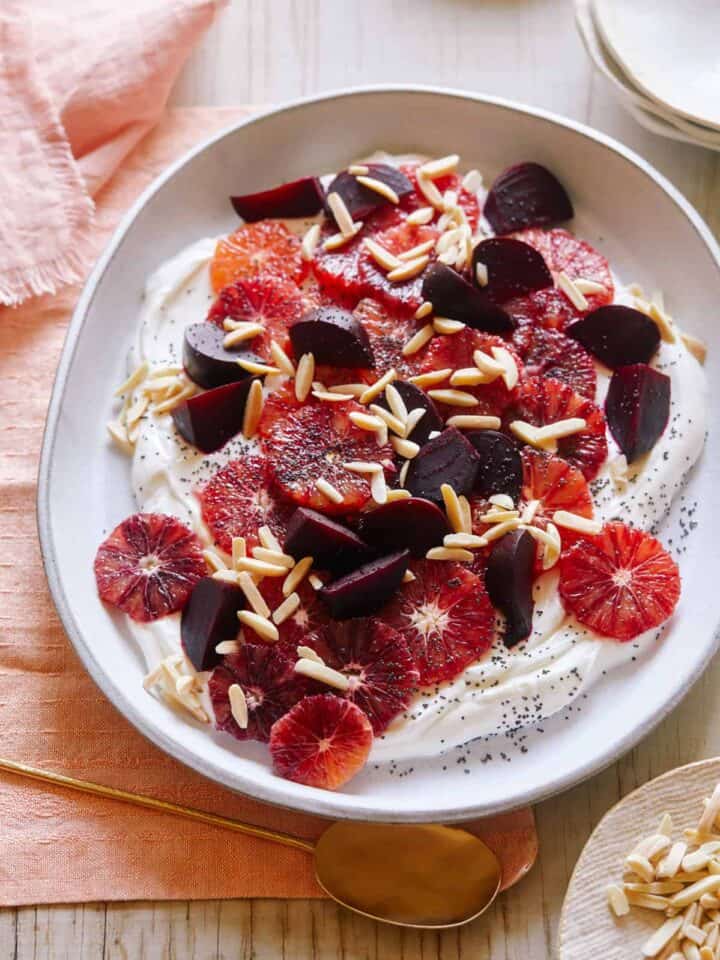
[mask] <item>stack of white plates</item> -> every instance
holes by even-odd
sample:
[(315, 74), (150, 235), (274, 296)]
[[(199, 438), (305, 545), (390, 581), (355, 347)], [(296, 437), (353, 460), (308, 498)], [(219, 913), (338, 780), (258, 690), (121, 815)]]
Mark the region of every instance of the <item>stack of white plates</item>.
[(617, 98), (642, 126), (658, 134), (677, 140), (696, 144), (720, 151), (720, 0), (575, 0), (577, 25), (588, 53), (597, 68), (609, 81)]

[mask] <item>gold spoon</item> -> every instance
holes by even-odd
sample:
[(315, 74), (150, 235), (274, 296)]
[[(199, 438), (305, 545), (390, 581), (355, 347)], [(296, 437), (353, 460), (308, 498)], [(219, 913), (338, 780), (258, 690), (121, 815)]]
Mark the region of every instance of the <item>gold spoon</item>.
[[(502, 869), (498, 858), (481, 839), (462, 829), (437, 825), (381, 824), (346, 821), (336, 822), (323, 833), (316, 844), (293, 836), (188, 807), (47, 771), (14, 761), (0, 759), (0, 769), (17, 775), (207, 823), (259, 838), (277, 842), (313, 855), (317, 880), (330, 897), (351, 910), (376, 920), (402, 926), (439, 929), (465, 924), (483, 913), (495, 899), (501, 887)], [(534, 841), (525, 840), (525, 858), (520, 865), (513, 863), (520, 876), (532, 865), (535, 852)]]

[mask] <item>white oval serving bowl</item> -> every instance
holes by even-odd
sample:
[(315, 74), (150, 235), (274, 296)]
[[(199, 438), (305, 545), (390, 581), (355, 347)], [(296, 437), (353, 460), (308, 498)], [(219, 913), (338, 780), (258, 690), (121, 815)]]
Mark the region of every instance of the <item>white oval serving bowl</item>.
[(500, 736), (451, 751), (444, 757), (387, 768), (369, 766), (344, 789), (334, 793), (298, 785), (273, 776), (265, 745), (241, 744), (182, 719), (142, 689), (143, 666), (120, 615), (113, 614), (97, 597), (92, 567), (95, 551), (106, 533), (135, 509), (130, 490), (128, 462), (105, 442), (114, 386), (125, 377), (126, 352), (134, 333), (145, 279), (157, 266), (197, 238), (228, 232), (238, 223), (227, 198), (307, 174), (337, 169), (376, 148), (438, 155), (453, 149), (490, 179), (509, 164), (530, 159), (547, 165), (567, 187), (577, 207), (572, 229), (602, 250), (625, 279), (664, 289), (668, 306), (685, 328), (709, 342), (710, 422), (719, 415), (720, 356), (714, 326), (720, 296), (720, 251), (698, 214), (658, 172), (622, 145), (583, 126), (536, 109), (461, 92), (391, 87), (332, 93), (258, 115), (210, 139), (176, 163), (145, 192), (126, 215), (86, 284), (69, 329), (50, 405), (39, 479), (38, 506), (40, 539), (50, 587), (66, 631), (94, 680), (122, 713), (161, 749), (225, 786), (266, 801), (330, 817), (396, 821), (457, 821), (516, 808), (567, 788), (603, 768), (633, 746), (683, 697), (716, 650), (720, 597), (712, 570), (720, 535), (720, 513), (710, 508), (720, 483), (720, 449), (712, 431), (704, 455), (660, 537), (678, 537), (680, 509), (698, 501), (706, 506), (680, 560), (685, 589), (678, 610), (662, 640), (637, 662), (622, 666), (601, 680), (567, 712), (542, 724), (542, 732), (526, 729), (518, 740)]

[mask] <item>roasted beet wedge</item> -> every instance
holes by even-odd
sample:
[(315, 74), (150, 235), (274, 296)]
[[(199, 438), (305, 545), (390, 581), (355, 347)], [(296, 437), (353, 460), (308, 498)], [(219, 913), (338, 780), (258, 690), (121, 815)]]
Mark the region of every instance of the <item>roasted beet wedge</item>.
[(225, 331), (215, 324), (207, 321), (201, 321), (191, 325), (185, 330), (183, 348), (183, 364), (188, 375), (196, 384), (207, 389), (217, 387), (247, 379), (252, 375), (238, 365), (238, 359), (242, 357), (246, 359), (259, 360), (251, 351), (224, 348), (223, 342), (226, 335)]
[(215, 648), (221, 642), (234, 639), (238, 633), (239, 627), (237, 612), (245, 606), (244, 592), (236, 585), (209, 577), (205, 577), (196, 584), (182, 613), (181, 624), (181, 637), (183, 648), (196, 670), (201, 671), (211, 669), (219, 663), (221, 659)]
[[(427, 442), (431, 433), (435, 432), (440, 433), (444, 428), (444, 422), (433, 401), (422, 389), (411, 383), (399, 380), (394, 380), (393, 384), (403, 400), (409, 413), (414, 409), (422, 408), (425, 412), (407, 438), (421, 445)], [(390, 409), (384, 394), (377, 403), (386, 409)]]
[[(327, 194), (338, 193), (355, 221), (363, 220), (380, 206), (390, 202), (379, 193), (365, 186), (357, 180), (356, 175), (342, 170), (327, 187)], [(380, 181), (391, 188), (401, 198), (413, 192), (414, 188), (409, 178), (398, 169), (387, 164), (377, 163), (364, 164), (368, 169), (367, 177)], [(326, 201), (326, 208), (328, 215), (332, 215)]]
[(475, 492), (478, 496), (486, 498), (498, 494), (508, 495), (515, 501), (519, 499), (523, 478), (522, 459), (516, 444), (505, 434), (490, 430), (474, 430), (466, 433), (465, 437), (472, 445), (477, 453), (479, 464), (475, 484)]
[(448, 483), (458, 495), (471, 493), (475, 484), (479, 467), (479, 460), (474, 448), (460, 431), (452, 426), (424, 445), (415, 458), (410, 461), (405, 486), (414, 497), (430, 500), (434, 503), (441, 504), (443, 500), (440, 489), (443, 483)]
[(236, 383), (232, 383), (212, 389), (197, 395), (177, 406), (171, 413), (178, 431), (185, 440), (204, 453), (211, 453), (218, 450), (241, 431), (249, 388), (256, 378), (248, 378)]
[(435, 314), (460, 321), (471, 327), (487, 332), (500, 334), (511, 332), (516, 326), (514, 319), (500, 307), (493, 303), (485, 293), (473, 285), (453, 269), (445, 264), (435, 263), (425, 271), (422, 287), (422, 297), (433, 304)]
[(379, 550), (398, 548), (408, 549), (414, 556), (422, 558), (432, 547), (442, 545), (443, 537), (451, 531), (445, 513), (435, 504), (428, 500), (412, 497), (385, 504), (362, 516), (360, 527), (362, 536)]
[(402, 550), (372, 561), (326, 586), (319, 591), (319, 596), (326, 603), (331, 614), (337, 620), (345, 620), (353, 617), (366, 616), (379, 610), (397, 592), (407, 568), (410, 557), (409, 550)]
[(609, 305), (600, 307), (570, 325), (566, 331), (566, 335), (576, 340), (600, 361), (612, 369), (622, 366), (639, 363), (647, 364), (658, 349), (660, 342), (660, 334), (657, 326), (647, 315), (636, 309), (622, 305)]
[(236, 212), (248, 223), (268, 218), (289, 218), (313, 216), (323, 208), (324, 192), (318, 177), (305, 177), (267, 190), (251, 194), (231, 197), (231, 202)]
[(295, 356), (299, 359), (304, 353), (312, 353), (317, 364), (324, 364), (336, 367), (361, 368), (373, 366), (373, 356), (368, 335), (358, 318), (350, 312), (337, 307), (321, 307), (307, 313), (290, 327), (290, 338)]
[(285, 553), (299, 560), (307, 556), (312, 556), (317, 567), (339, 574), (355, 569), (372, 558), (375, 554), (359, 536), (350, 529), (312, 509), (301, 507), (294, 512), (289, 524), (283, 547)]
[(605, 412), (610, 432), (630, 464), (651, 450), (664, 431), (669, 418), (671, 386), (670, 378), (645, 364), (634, 364), (618, 368), (613, 374), (605, 401)]
[(532, 590), (534, 565), (536, 549), (533, 537), (526, 530), (517, 530), (506, 534), (496, 542), (490, 554), (485, 574), (485, 583), (491, 602), (505, 616), (504, 642), (507, 647), (511, 647), (528, 637), (532, 629), (532, 617), (534, 604)]
[(555, 285), (553, 278), (541, 254), (531, 246), (519, 240), (507, 237), (485, 239), (474, 248), (472, 263), (472, 275), (474, 282), (479, 283), (477, 276), (477, 267), (480, 263), (487, 269), (487, 284), (482, 287), (483, 291), (494, 303), (501, 304), (515, 297), (523, 295)]
[(572, 204), (564, 188), (551, 172), (537, 163), (526, 162), (509, 167), (498, 176), (492, 185), (485, 202), (483, 213), (497, 235), (501, 235), (529, 227), (555, 224), (572, 218), (574, 214)]

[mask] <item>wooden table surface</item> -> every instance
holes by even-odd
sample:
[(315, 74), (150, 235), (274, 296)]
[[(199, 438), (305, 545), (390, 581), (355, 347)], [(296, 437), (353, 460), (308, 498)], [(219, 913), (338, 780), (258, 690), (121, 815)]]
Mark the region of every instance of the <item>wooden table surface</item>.
[[(665, 140), (644, 131), (613, 101), (602, 78), (594, 76), (574, 27), (571, 0), (237, 0), (223, 13), (190, 60), (172, 96), (177, 105), (271, 104), (328, 89), (383, 82), (420, 82), (463, 88), (545, 107), (590, 124), (620, 139), (651, 161), (676, 184), (720, 235), (720, 154)], [(720, 680), (720, 658), (716, 660), (681, 706), (645, 741), (621, 761), (583, 785), (536, 808), (541, 853), (533, 872), (482, 918), (467, 927), (441, 934), (389, 929), (346, 913), (327, 902), (250, 901), (98, 904), (0, 910), (0, 960), (42, 958), (57, 960), (146, 960), (150, 958), (260, 960), (321, 958), (325, 960), (484, 960), (541, 960), (552, 955), (560, 906), (573, 865), (594, 824), (618, 798), (646, 780), (678, 764), (720, 753), (720, 703), (714, 694)]]

